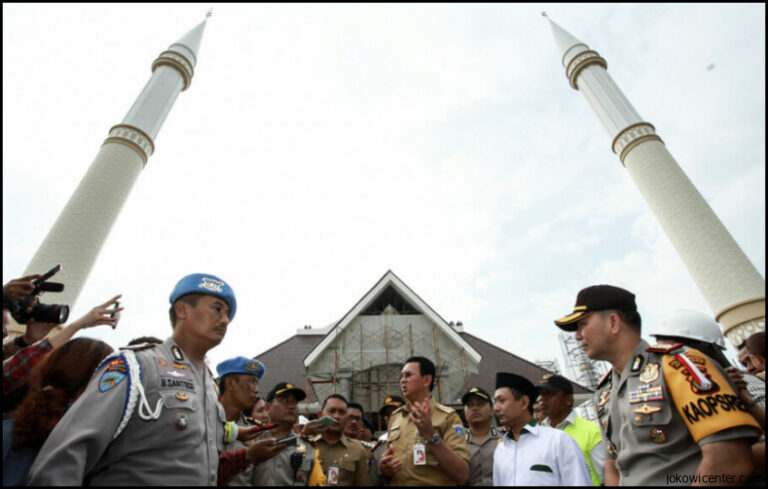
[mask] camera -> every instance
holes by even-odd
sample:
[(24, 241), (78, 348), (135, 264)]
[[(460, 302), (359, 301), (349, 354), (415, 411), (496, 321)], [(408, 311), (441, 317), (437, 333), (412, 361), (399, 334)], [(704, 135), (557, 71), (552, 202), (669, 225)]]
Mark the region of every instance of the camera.
[(26, 324), (31, 318), (36, 322), (44, 322), (61, 324), (67, 321), (69, 313), (69, 306), (67, 305), (36, 303), (28, 313), (27, 310), (32, 303), (39, 292), (60, 292), (64, 290), (64, 285), (60, 283), (46, 281), (61, 270), (61, 265), (58, 264), (46, 272), (41, 278), (32, 280), (35, 289), (18, 303), (4, 296), (4, 307), (7, 307), (13, 318), (20, 324)]

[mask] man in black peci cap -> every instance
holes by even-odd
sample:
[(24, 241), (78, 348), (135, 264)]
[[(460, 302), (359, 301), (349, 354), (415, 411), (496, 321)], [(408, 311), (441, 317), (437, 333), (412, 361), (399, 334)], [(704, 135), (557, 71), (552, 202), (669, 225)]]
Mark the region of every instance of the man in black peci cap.
[(752, 470), (750, 439), (756, 438), (759, 428), (735, 393), (735, 389), (728, 377), (718, 365), (702, 353), (679, 344), (651, 346), (641, 338), (641, 320), (632, 292), (610, 285), (596, 285), (583, 289), (578, 293), (572, 313), (553, 322), (563, 330), (577, 333), (576, 338), (591, 359), (608, 361), (614, 367), (598, 384), (595, 400), (601, 429), (606, 446), (605, 485), (689, 485), (693, 481), (723, 484), (741, 484)]
[(473, 386), (462, 396), (462, 403), (464, 407), (464, 415), (469, 427), (467, 431), (467, 441), (470, 458), (470, 472), (468, 486), (493, 486), (493, 455), (501, 434), (493, 424), (493, 400), (489, 393), (480, 387)]
[(578, 443), (581, 450), (589, 467), (593, 486), (599, 486), (603, 483), (605, 458), (605, 445), (602, 441), (601, 431), (598, 425), (586, 419), (576, 415), (572, 408), (574, 404), (572, 383), (566, 378), (556, 374), (549, 373), (543, 376), (536, 386), (539, 391), (542, 409), (546, 417), (540, 424), (565, 431)]
[(565, 432), (548, 427), (538, 425), (533, 418), (533, 404), (538, 394), (536, 387), (527, 379), (521, 376), (509, 373), (497, 373), (494, 397), (494, 411), (500, 424), (507, 426), (508, 430), (494, 452), (493, 486), (535, 486), (590, 485), (589, 469), (577, 443)]

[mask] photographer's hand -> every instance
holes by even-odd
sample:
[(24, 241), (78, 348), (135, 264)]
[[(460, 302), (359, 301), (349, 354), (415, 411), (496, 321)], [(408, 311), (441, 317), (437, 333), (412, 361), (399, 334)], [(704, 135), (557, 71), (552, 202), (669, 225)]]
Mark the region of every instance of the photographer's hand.
[(54, 336), (49, 336), (48, 339), (54, 348), (69, 341), (78, 330), (99, 325), (109, 325), (115, 328), (119, 318), (112, 318), (110, 314), (124, 310), (123, 307), (114, 308), (110, 307), (122, 296), (119, 294), (103, 304), (96, 306), (88, 313), (76, 321), (71, 323)]
[(32, 279), (37, 279), (43, 276), (40, 274), (36, 274), (14, 279), (3, 286), (3, 294), (18, 302), (31, 293), (32, 293), (35, 287), (32, 283)]

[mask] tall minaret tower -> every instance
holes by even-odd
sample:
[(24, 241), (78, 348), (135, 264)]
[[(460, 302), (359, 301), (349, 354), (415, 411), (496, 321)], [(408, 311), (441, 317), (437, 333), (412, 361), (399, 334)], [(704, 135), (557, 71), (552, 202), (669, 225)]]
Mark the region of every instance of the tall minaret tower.
[[(152, 75), (121, 123), (113, 126), (93, 162), (26, 269), (25, 274), (43, 273), (59, 262), (63, 269), (52, 280), (65, 283), (64, 292), (56, 294), (55, 302), (73, 307), (105, 241), (120, 211), (141, 171), (154, 151), (156, 138), (178, 95), (189, 87), (194, 73), (198, 52), (209, 11), (205, 20), (160, 54), (151, 65)], [(10, 331), (23, 332), (24, 328), (14, 324)]]
[(682, 259), (729, 340), (736, 345), (755, 332), (765, 330), (765, 281), (673, 158), (651, 124), (642, 120), (607, 72), (607, 63), (601, 56), (549, 19), (550, 25), (571, 87), (582, 92), (611, 137), (613, 150), (619, 157)]

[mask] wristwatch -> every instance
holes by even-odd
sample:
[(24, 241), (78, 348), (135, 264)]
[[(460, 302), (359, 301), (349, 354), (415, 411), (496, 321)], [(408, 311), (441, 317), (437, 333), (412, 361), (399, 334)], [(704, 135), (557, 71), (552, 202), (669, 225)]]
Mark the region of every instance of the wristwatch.
[(434, 433), (431, 439), (427, 443), (434, 446), (434, 445), (438, 445), (441, 441), (441, 437), (440, 437), (439, 433)]

